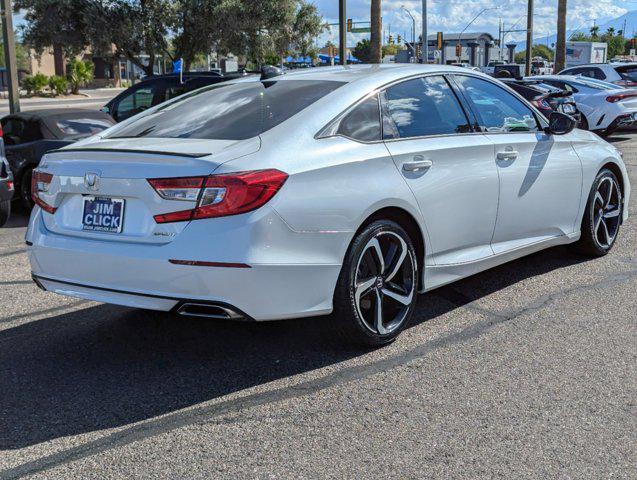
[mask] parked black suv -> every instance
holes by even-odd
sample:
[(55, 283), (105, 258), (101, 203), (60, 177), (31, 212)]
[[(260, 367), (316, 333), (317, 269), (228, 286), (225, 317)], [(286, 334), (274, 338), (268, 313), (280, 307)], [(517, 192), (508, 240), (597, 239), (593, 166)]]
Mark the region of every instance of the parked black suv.
[(191, 72), (183, 73), (181, 79), (179, 74), (156, 75), (147, 77), (142, 81), (121, 93), (105, 105), (101, 110), (109, 114), (118, 122), (122, 121), (151, 107), (184, 93), (206, 86), (241, 77), (245, 73), (233, 73), (223, 74), (211, 71), (212, 72)]

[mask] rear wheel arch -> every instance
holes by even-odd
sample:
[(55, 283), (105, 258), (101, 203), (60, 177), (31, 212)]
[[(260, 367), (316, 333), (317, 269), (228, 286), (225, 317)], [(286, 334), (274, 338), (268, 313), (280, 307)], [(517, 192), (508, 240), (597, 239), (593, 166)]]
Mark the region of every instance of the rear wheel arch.
[(613, 172), (613, 173), (617, 178), (620, 187), (623, 195), (625, 191), (624, 176), (622, 171), (618, 164), (613, 162), (607, 162), (598, 169), (596, 176), (603, 170), (607, 169)]
[(386, 207), (378, 210), (367, 217), (360, 225), (353, 238), (356, 238), (361, 231), (368, 225), (375, 221), (383, 219), (393, 221), (402, 227), (408, 234), (415, 248), (417, 257), (417, 265), (420, 273), (419, 284), (419, 288), (422, 287), (426, 246), (423, 231), (418, 222), (411, 213), (404, 209), (399, 207)]

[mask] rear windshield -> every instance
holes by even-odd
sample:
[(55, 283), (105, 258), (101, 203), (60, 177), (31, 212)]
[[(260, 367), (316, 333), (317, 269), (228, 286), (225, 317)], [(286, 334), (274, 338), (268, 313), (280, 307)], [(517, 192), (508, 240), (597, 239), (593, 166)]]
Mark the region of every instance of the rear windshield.
[(240, 140), (254, 137), (278, 125), (344, 84), (344, 82), (307, 80), (277, 80), (228, 84), (220, 84), (204, 88), (183, 96), (175, 101), (159, 107), (154, 113), (144, 116), (119, 130), (111, 138), (150, 137), (211, 139), (226, 140)]
[(622, 79), (634, 82), (637, 82), (637, 66), (631, 65), (632, 66), (627, 66), (615, 67), (615, 69)]
[(100, 132), (112, 126), (114, 122), (105, 119), (89, 118), (63, 118), (55, 121), (56, 125), (63, 134), (68, 138), (78, 139), (90, 136)]

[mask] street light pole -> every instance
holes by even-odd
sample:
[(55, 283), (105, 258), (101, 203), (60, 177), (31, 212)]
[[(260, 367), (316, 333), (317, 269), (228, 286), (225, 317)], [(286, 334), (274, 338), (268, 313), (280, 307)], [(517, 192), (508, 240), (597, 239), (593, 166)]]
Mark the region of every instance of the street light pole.
[(412, 50), (414, 54), (415, 57), (416, 55), (416, 44), (415, 40), (416, 22), (414, 17), (409, 10), (406, 9), (404, 5), (400, 7), (403, 10), (408, 14), (412, 21)]
[(17, 63), (12, 18), (12, 9), (11, 0), (1, 0), (1, 6), (0, 15), (2, 18), (2, 25), (5, 57), (7, 73), (10, 113), (16, 113), (20, 111), (19, 94), (19, 86), (17, 72)]
[(340, 64), (345, 66), (346, 62), (346, 38), (347, 34), (346, 17), (346, 0), (339, 0), (339, 50)]
[(423, 47), (421, 51), (421, 62), (427, 65), (428, 61), (428, 39), (427, 16), (427, 0), (422, 0), (422, 31)]
[(527, 30), (526, 41), (527, 45), (526, 51), (526, 55), (525, 76), (531, 76), (531, 61), (532, 57), (533, 37), (533, 28), (534, 0), (528, 0), (527, 17)]

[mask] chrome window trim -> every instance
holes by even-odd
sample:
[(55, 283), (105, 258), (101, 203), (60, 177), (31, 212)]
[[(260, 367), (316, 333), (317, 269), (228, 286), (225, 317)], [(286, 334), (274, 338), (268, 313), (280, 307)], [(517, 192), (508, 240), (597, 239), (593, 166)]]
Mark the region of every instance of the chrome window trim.
[[(345, 138), (363, 144), (373, 144), (417, 139), (436, 138), (463, 135), (471, 135), (480, 134), (484, 132), (475, 131), (463, 133), (439, 134), (414, 137), (391, 139), (383, 139), (382, 106), (380, 102), (380, 93), (390, 87), (403, 82), (415, 79), (436, 76), (442, 76), (447, 82), (455, 95), (454, 86), (445, 78), (450, 72), (439, 71), (441, 72), (431, 72), (414, 74), (394, 80), (382, 85), (358, 100), (352, 104), (330, 121), (315, 134), (314, 138), (318, 140), (327, 138), (338, 137)], [(354, 108), (371, 96), (378, 95), (380, 117), (379, 118), (381, 129), (381, 139), (373, 141), (364, 141), (336, 133), (326, 134), (329, 130)], [(467, 113), (459, 99), (458, 102), (465, 115), (468, 117)], [(478, 78), (483, 77), (474, 76)]]
[[(519, 94), (501, 82), (491, 78), (466, 72), (453, 72), (442, 71), (438, 72), (419, 73), (393, 80), (373, 90), (352, 104), (331, 120), (314, 135), (315, 140), (337, 137), (345, 138), (361, 144), (370, 145), (381, 143), (450, 137), (474, 135), (500, 135), (545, 133), (545, 128), (549, 126), (546, 118), (531, 104)], [(455, 95), (457, 90), (464, 95), (463, 90), (452, 81), (456, 76), (465, 76), (482, 80), (492, 84), (521, 101), (533, 114), (538, 126), (538, 131), (520, 132), (501, 132), (475, 131), (463, 133), (439, 134), (404, 138), (386, 139), (371, 141), (365, 141), (335, 133), (325, 134), (329, 130), (354, 108), (371, 96), (378, 95), (381, 130), (381, 138), (383, 133), (382, 114), (382, 106), (380, 102), (380, 93), (390, 87), (406, 81), (432, 76), (444, 76)], [(458, 98), (458, 102), (465, 113), (470, 118), (462, 103)]]

